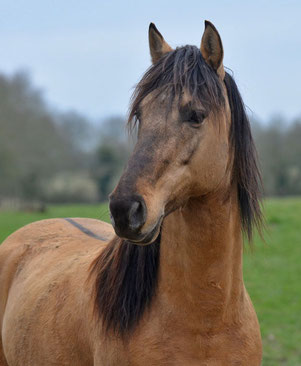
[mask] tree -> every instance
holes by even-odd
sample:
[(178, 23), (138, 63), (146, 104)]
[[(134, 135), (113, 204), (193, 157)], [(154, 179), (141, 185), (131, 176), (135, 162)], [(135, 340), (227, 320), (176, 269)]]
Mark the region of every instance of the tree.
[(113, 189), (118, 179), (127, 160), (132, 147), (132, 145), (127, 137), (125, 133), (125, 120), (120, 117), (111, 117), (103, 122), (101, 126), (100, 139), (99, 145), (95, 154), (95, 162), (93, 168), (93, 175), (97, 182), (99, 193), (102, 200), (106, 200), (109, 194)]
[(28, 200), (44, 200), (44, 188), (49, 179), (63, 171), (84, 169), (88, 170), (90, 155), (84, 151), (83, 144), (79, 137), (79, 133), (74, 133), (83, 126), (88, 130), (88, 121), (75, 112), (65, 113), (54, 112), (45, 102), (41, 91), (32, 85), (28, 74), (19, 72), (11, 77), (0, 74), (0, 165), (1, 171), (0, 198), (15, 197)]

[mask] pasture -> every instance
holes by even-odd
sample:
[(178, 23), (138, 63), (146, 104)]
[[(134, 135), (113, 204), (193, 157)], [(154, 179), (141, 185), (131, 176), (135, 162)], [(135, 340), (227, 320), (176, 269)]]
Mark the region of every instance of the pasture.
[[(267, 229), (265, 233), (265, 243), (256, 236), (253, 248), (245, 245), (244, 266), (244, 272), (245, 282), (257, 312), (261, 328), (264, 349), (263, 366), (274, 366), (278, 365), (301, 366), (301, 267), (300, 263), (301, 253), (301, 198), (287, 198), (285, 199), (270, 199), (265, 202), (265, 212), (267, 224)], [(50, 205), (45, 213), (4, 212), (0, 212), (0, 243), (4, 240), (9, 234), (28, 223), (38, 220), (56, 217), (87, 217), (101, 219), (108, 222), (109, 218), (107, 206), (103, 205)]]

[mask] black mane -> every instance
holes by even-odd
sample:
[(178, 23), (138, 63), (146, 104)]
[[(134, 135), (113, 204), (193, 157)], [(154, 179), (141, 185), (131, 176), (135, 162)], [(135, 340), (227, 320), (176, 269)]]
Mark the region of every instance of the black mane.
[(116, 333), (123, 335), (133, 329), (138, 322), (145, 310), (150, 304), (157, 286), (157, 277), (159, 265), (160, 249), (160, 238), (155, 242), (146, 246), (139, 246), (119, 238), (115, 237), (95, 260), (92, 265), (92, 273), (96, 273), (95, 294), (95, 310), (100, 316), (107, 331), (111, 330)]
[[(128, 334), (137, 324), (145, 311), (150, 305), (157, 287), (160, 250), (160, 241), (143, 247), (137, 246), (119, 238), (115, 237), (95, 260), (92, 266), (92, 274), (96, 273), (95, 292), (95, 310), (100, 317), (106, 330), (122, 335)], [(170, 109), (175, 98), (180, 98), (183, 90), (188, 90), (192, 97), (197, 99), (207, 110), (220, 110), (225, 104), (221, 82), (214, 70), (206, 64), (198, 48), (190, 45), (177, 49), (167, 54), (147, 71), (137, 86), (134, 93), (128, 122), (134, 121), (141, 102), (150, 92), (157, 91), (157, 95), (165, 91), (170, 99)], [(233, 182), (237, 187), (241, 218), (242, 229), (251, 241), (254, 225), (260, 229), (262, 221), (260, 205), (261, 180), (257, 162), (256, 152), (251, 133), (250, 124), (238, 89), (232, 77), (227, 72), (224, 81), (226, 86), (232, 118), (230, 136), (234, 153)]]
[(232, 179), (237, 184), (238, 198), (240, 209), (242, 229), (246, 235), (249, 241), (252, 241), (254, 226), (261, 232), (263, 221), (261, 206), (262, 181), (260, 172), (258, 167), (257, 154), (251, 131), (250, 124), (241, 95), (234, 80), (227, 72), (224, 81), (226, 86), (229, 103), (231, 111), (231, 122), (230, 137), (234, 154), (234, 158)]

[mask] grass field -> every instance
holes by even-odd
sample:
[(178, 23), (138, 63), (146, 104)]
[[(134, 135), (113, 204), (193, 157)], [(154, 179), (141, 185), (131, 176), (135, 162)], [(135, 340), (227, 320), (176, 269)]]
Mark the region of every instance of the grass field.
[[(301, 197), (292, 199), (270, 199), (265, 202), (265, 207), (267, 223), (267, 231), (265, 235), (265, 244), (256, 237), (253, 251), (246, 246), (244, 260), (244, 274), (246, 285), (253, 301), (259, 318), (263, 338), (264, 352), (263, 366), (275, 366), (279, 365), (296, 366), (301, 366)], [(90, 217), (108, 221), (108, 210), (106, 205), (58, 205), (49, 207), (46, 213), (42, 214), (36, 213), (0, 212), (0, 242), (12, 232), (30, 222), (51, 217)]]

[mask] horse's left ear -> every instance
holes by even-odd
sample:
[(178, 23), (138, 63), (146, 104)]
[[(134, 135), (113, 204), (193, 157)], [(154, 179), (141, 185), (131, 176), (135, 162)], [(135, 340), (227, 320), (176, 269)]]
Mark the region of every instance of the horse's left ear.
[(205, 60), (216, 72), (223, 81), (225, 74), (223, 64), (223, 55), (224, 55), (222, 42), (219, 34), (214, 25), (210, 21), (205, 21), (205, 28), (201, 43), (201, 51), (202, 55)]

